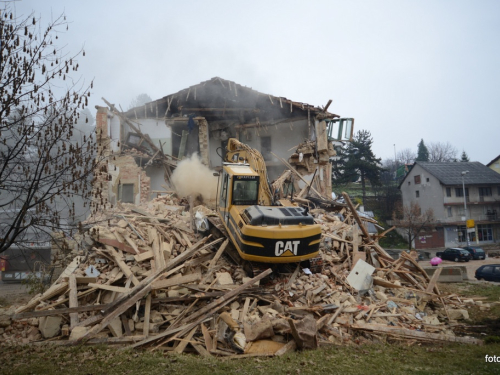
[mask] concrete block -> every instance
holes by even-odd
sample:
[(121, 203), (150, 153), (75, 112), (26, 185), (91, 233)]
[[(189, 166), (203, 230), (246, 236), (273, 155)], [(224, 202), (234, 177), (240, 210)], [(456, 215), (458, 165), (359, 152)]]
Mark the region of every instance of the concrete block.
[(270, 338), (274, 336), (274, 332), (272, 323), (270, 320), (264, 321), (263, 320), (251, 325), (247, 323), (244, 323), (244, 331), (246, 339), (249, 342), (263, 339)]
[[(468, 280), (466, 268), (465, 266), (452, 265), (454, 266), (441, 266), (442, 270), (440, 275), (437, 282), (463, 282), (464, 280)], [(428, 275), (432, 277), (437, 267), (424, 267), (424, 269)]]
[(119, 315), (112, 320), (110, 321), (109, 326), (108, 326), (110, 330), (114, 337), (121, 337), (123, 336), (123, 332), (122, 323)]
[(51, 338), (56, 336), (61, 332), (62, 317), (56, 316), (49, 316), (47, 317), (41, 317), (39, 320), (39, 329), (41, 333), (44, 338)]
[(89, 328), (87, 327), (83, 327), (77, 326), (79, 327), (74, 327), (70, 335), (69, 340), (76, 340), (82, 337), (88, 332)]
[(469, 319), (469, 315), (467, 310), (463, 309), (449, 309), (451, 310), (447, 310), (449, 316), (451, 320), (456, 320)]
[(228, 272), (219, 272), (221, 273), (216, 273), (216, 275), (218, 278), (217, 283), (220, 285), (232, 285), (234, 284), (233, 280), (231, 276)]

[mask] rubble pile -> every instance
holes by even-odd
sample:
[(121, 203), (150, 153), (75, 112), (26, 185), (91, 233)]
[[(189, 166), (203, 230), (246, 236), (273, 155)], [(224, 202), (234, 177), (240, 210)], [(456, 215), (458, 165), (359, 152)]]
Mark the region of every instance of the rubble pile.
[(345, 193), (343, 201), (328, 209), (319, 208), (305, 197), (302, 202), (311, 203), (311, 212), (322, 227), (323, 236), (320, 251), (323, 258), (322, 273), (313, 273), (297, 264), (290, 265), (289, 272), (272, 273), (270, 268), (250, 279), (242, 269), (224, 256), (230, 240), (196, 233), (195, 216), (199, 212), (206, 216), (214, 213), (204, 205), (188, 209), (172, 195), (164, 195), (140, 206), (121, 204), (93, 218), (94, 224), (75, 246), (78, 254), (54, 283), (42, 294), (36, 296), (24, 306), (0, 314), (0, 332), (3, 344), (42, 342), (50, 341), (60, 345), (107, 343), (177, 352), (196, 352), (204, 356), (263, 355), (278, 355), (298, 349), (315, 348), (319, 345), (357, 343), (369, 340), (401, 339), (479, 343), (477, 339), (455, 336), (451, 325), (459, 319), (468, 319), (467, 305), (474, 304), (474, 300), (462, 300), (456, 295), (442, 295), (436, 285), (438, 271), (431, 279), (414, 259), (405, 253), (395, 261), (378, 244), (378, 237), (371, 237), (363, 223), (372, 219), (360, 216)]

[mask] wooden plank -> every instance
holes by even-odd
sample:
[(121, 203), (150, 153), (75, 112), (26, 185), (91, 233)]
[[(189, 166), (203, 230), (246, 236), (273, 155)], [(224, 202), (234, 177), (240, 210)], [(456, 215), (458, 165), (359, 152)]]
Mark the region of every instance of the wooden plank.
[(129, 288), (119, 287), (110, 285), (91, 283), (89, 283), (88, 286), (91, 287), (109, 291), (120, 293), (126, 293), (131, 290)]
[(207, 280), (211, 277), (214, 268), (221, 256), (225, 250), (229, 243), (229, 239), (226, 239), (222, 244), (211, 261), (208, 267), (208, 270), (201, 284), (205, 284)]
[(289, 318), (287, 320), (291, 329), (292, 333), (292, 335), (299, 349), (302, 349), (304, 344), (303, 340), (301, 339), (294, 323), (293, 319)]
[(312, 185), (304, 179), (296, 169), (285, 160), (281, 158), (272, 152), (270, 153), (274, 156), (284, 164), (287, 168), (304, 182), (309, 189), (310, 186), (310, 189), (314, 192), (320, 197), (324, 196), (316, 190)]
[(150, 251), (147, 251), (138, 255), (136, 255), (134, 256), (135, 260), (139, 263), (152, 258), (154, 257), (154, 254), (152, 250), (148, 250)]
[(148, 285), (141, 290), (137, 293), (126, 300), (123, 304), (119, 305), (116, 309), (104, 317), (100, 323), (96, 325), (84, 335), (78, 339), (80, 342), (85, 340), (91, 338), (108, 326), (113, 319), (119, 316), (124, 312), (134, 305), (139, 300), (151, 291), (151, 285)]
[(294, 341), (289, 341), (287, 344), (277, 351), (275, 352), (274, 356), (281, 356), (285, 354), (296, 350), (297, 346), (296, 342)]
[(201, 355), (205, 357), (210, 357), (211, 355), (202, 345), (191, 342), (191, 344), (197, 352)]
[(359, 259), (362, 259), (362, 254), (360, 254), (358, 245), (359, 241), (358, 234), (358, 226), (354, 225), (352, 228), (352, 234), (353, 238), (352, 243), (352, 266), (351, 270), (355, 266)]
[(170, 232), (173, 233), (174, 237), (176, 238), (177, 242), (183, 246), (187, 246), (187, 242), (183, 239), (177, 231), (173, 230)]
[(373, 278), (373, 284), (382, 286), (386, 288), (403, 288), (403, 286), (392, 283), (382, 278), (375, 276)]
[(92, 277), (80, 276), (76, 276), (76, 280), (77, 284), (84, 284), (93, 283), (97, 282), (97, 277)]
[(186, 337), (186, 338), (182, 340), (179, 344), (174, 350), (174, 352), (179, 354), (183, 353), (189, 342), (192, 338), (193, 336), (196, 332), (198, 328), (198, 326), (195, 326), (189, 333)]
[(83, 256), (76, 256), (73, 260), (60, 275), (53, 285), (53, 286), (60, 283), (63, 279), (69, 278), (70, 275), (74, 273), (76, 269), (78, 269), (81, 262), (86, 258)]
[(365, 323), (361, 325), (354, 324), (349, 327), (352, 329), (365, 330), (375, 332), (397, 335), (409, 338), (444, 342), (454, 342), (472, 344), (481, 345), (485, 342), (482, 340), (469, 337), (464, 337), (418, 331), (399, 327), (395, 327), (369, 323)]
[(368, 241), (372, 241), (371, 237), (362, 221), (361, 220), (358, 214), (356, 209), (353, 204), (348, 194), (342, 191), (342, 195), (350, 210), (364, 236)]
[(271, 274), (273, 270), (269, 269), (261, 273), (255, 277), (243, 284), (237, 288), (227, 293), (223, 296), (218, 299), (207, 306), (201, 309), (196, 313), (190, 316), (186, 321), (192, 321), (200, 316), (201, 316), (214, 307), (220, 304), (226, 300), (242, 293), (246, 289), (253, 285), (258, 281)]
[(114, 247), (121, 250), (131, 254), (135, 255), (138, 253), (132, 247), (115, 239), (99, 238), (98, 237), (97, 241), (105, 245)]
[[(114, 337), (92, 338), (83, 344), (92, 345), (103, 344), (110, 345), (114, 344), (119, 345), (130, 344), (144, 339), (144, 335), (129, 335), (131, 336)], [(81, 345), (82, 343), (76, 340), (68, 340), (50, 341), (46, 340), (44, 341), (32, 342), (32, 345), (39, 345), (62, 346), (72, 346)]]
[(151, 297), (152, 299), (151, 293), (149, 293), (146, 299), (145, 308), (144, 319), (143, 334), (145, 337), (149, 336), (150, 319), (151, 303)]
[(206, 350), (209, 352), (211, 352), (213, 348), (213, 343), (212, 338), (209, 333), (208, 330), (204, 324), (202, 322), (201, 327), (203, 336), (205, 344)]
[(87, 320), (82, 321), (77, 324), (77, 327), (84, 327), (91, 326), (97, 323), (103, 319), (103, 315), (102, 314), (98, 314), (98, 315), (93, 316), (86, 319)]
[(116, 263), (123, 273), (127, 278), (131, 276), (132, 274), (132, 282), (135, 286), (139, 284), (139, 281), (132, 272), (126, 263), (122, 260), (120, 256), (114, 248), (108, 245), (105, 245), (107, 250), (114, 259)]
[[(253, 285), (258, 281), (272, 273), (272, 269), (268, 269), (234, 290), (230, 291), (210, 304), (189, 316), (184, 322), (188, 322), (195, 321), (182, 327), (182, 330), (179, 330), (179, 336), (181, 336), (189, 331), (226, 305), (229, 303), (246, 289)], [(172, 330), (167, 329), (166, 331), (158, 335), (128, 347), (131, 348), (141, 346), (173, 334)], [(174, 336), (166, 342), (173, 340), (177, 336)]]
[(24, 306), (21, 307), (16, 310), (16, 314), (24, 312), (33, 308), (37, 306), (41, 302), (51, 298), (57, 296), (66, 292), (68, 288), (68, 282), (63, 282), (59, 284), (54, 284), (46, 291), (39, 297), (34, 298)]
[(239, 319), (240, 322), (244, 322), (246, 317), (247, 316), (250, 303), (250, 298), (246, 296), (243, 308), (240, 314)]
[(187, 245), (187, 246), (191, 247), (192, 245), (192, 244), (185, 232), (180, 232), (180, 234), (185, 241)]
[(59, 315), (65, 315), (76, 312), (76, 313), (81, 312), (99, 311), (104, 309), (110, 306), (110, 304), (103, 304), (101, 305), (91, 305), (74, 307), (70, 308), (66, 308), (50, 310), (37, 310), (37, 311), (18, 313), (11, 316), (12, 320), (26, 319), (29, 318), (41, 317)]
[[(77, 294), (78, 294), (76, 278), (75, 274), (71, 274), (69, 278), (69, 307), (71, 308), (78, 307), (78, 299)], [(77, 312), (73, 312), (71, 313), (70, 314), (70, 329), (73, 329), (78, 323), (78, 314)]]
[(333, 315), (329, 319), (327, 323), (327, 325), (331, 325), (340, 314), (343, 311), (344, 307), (345, 306), (340, 306)]
[(128, 319), (125, 314), (122, 314), (120, 318), (121, 318), (122, 324), (124, 328), (125, 332), (125, 336), (130, 336), (132, 335), (129, 324)]
[(132, 247), (136, 254), (141, 254), (141, 252), (138, 247), (137, 244), (127, 235), (125, 235), (123, 236), (127, 243)]
[(429, 293), (432, 292), (437, 282), (443, 268), (441, 267), (437, 268), (436, 268), (434, 273), (431, 278), (425, 291)]
[(182, 284), (186, 284), (196, 282), (200, 280), (201, 280), (201, 273), (195, 273), (184, 276), (181, 276), (173, 278), (160, 280), (156, 281), (152, 284), (152, 290), (163, 289)]
[(221, 256), (225, 250), (229, 243), (229, 239), (226, 239), (222, 244), (216, 253), (214, 257), (211, 261), (209, 265), (209, 269), (213, 269), (217, 263)]
[(130, 297), (141, 290), (148, 285), (154, 281), (157, 277), (163, 273), (175, 267), (193, 255), (198, 251), (222, 241), (222, 239), (215, 240), (211, 243), (199, 248), (198, 247), (206, 242), (211, 237), (209, 236), (202, 239), (192, 247), (169, 262), (164, 268), (157, 271), (151, 275), (144, 279), (127, 293), (120, 297), (117, 301), (113, 302), (109, 308), (104, 313), (107, 314), (117, 306), (125, 301)]

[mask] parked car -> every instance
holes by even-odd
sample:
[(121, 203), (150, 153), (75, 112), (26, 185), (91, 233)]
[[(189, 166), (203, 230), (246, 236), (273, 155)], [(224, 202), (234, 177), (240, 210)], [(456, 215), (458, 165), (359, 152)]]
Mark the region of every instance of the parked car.
[(475, 273), (475, 277), (477, 280), (498, 281), (500, 282), (500, 264), (487, 264), (489, 265), (484, 265), (478, 268)]
[(485, 251), (481, 248), (476, 246), (471, 246), (467, 247), (463, 247), (463, 249), (469, 251), (469, 252), (474, 260), (484, 260), (486, 256), (486, 255)]
[(449, 260), (457, 262), (462, 261), (469, 262), (472, 256), (471, 255), (469, 251), (459, 248), (448, 248), (443, 252), (438, 252), (437, 251), (436, 256), (444, 260)]

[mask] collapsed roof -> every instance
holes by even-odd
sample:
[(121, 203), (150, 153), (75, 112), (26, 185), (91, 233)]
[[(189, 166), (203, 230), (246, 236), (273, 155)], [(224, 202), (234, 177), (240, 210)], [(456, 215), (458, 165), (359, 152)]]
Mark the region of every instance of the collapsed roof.
[(324, 118), (337, 118), (341, 116), (327, 112), (328, 104), (323, 108), (273, 95), (262, 93), (245, 86), (217, 77), (197, 84), (141, 106), (133, 108), (124, 114), (131, 118), (167, 117), (180, 117), (192, 115), (205, 117), (208, 122), (233, 120), (240, 124), (248, 124), (257, 121), (263, 122), (283, 118), (311, 116), (320, 116)]

